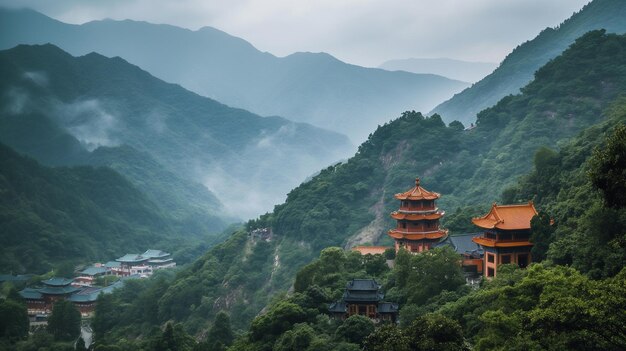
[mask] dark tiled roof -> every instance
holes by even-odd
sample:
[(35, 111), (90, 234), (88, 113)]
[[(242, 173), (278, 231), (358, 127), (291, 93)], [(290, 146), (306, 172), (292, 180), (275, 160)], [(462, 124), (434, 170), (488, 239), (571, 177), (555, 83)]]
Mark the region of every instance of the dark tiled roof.
[(127, 254), (117, 259), (115, 261), (129, 263), (134, 263), (146, 261), (149, 259), (138, 254)]
[(47, 286), (55, 287), (59, 287), (66, 286), (72, 283), (73, 279), (55, 277), (47, 280), (41, 281), (41, 282)]
[(380, 302), (378, 305), (378, 313), (398, 313), (399, 308), (398, 304), (389, 302)]
[(352, 281), (348, 282), (346, 288), (347, 290), (358, 291), (372, 291), (370, 290), (376, 291), (380, 289), (382, 287), (375, 280), (371, 279), (353, 279)]
[(163, 258), (168, 257), (171, 255), (169, 253), (159, 250), (148, 249), (142, 254), (140, 255), (146, 258)]
[(107, 270), (105, 267), (97, 267), (91, 266), (81, 272), (82, 275), (94, 276), (102, 274), (104, 274), (108, 271)]
[(457, 253), (462, 254), (469, 254), (477, 250), (481, 250), (481, 247), (479, 245), (472, 241), (472, 237), (479, 236), (483, 233), (463, 233), (465, 234), (454, 235), (450, 235), (444, 240), (435, 245), (435, 247), (440, 247), (448, 245), (452, 247)]
[(347, 311), (347, 307), (346, 303), (341, 301), (338, 301), (329, 305), (329, 312), (334, 313), (346, 313)]
[(42, 299), (42, 294), (36, 289), (31, 288), (27, 288), (25, 289), (20, 291), (19, 293), (24, 299), (37, 300)]
[(71, 286), (67, 286), (57, 287), (47, 286), (38, 290), (40, 293), (48, 295), (61, 295), (70, 294), (79, 290), (81, 289)]

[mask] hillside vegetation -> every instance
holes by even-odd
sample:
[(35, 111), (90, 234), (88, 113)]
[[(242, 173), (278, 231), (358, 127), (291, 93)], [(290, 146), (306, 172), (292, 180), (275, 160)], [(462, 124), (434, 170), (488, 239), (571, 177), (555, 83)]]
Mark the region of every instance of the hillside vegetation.
[[(276, 207), (273, 212), (248, 223), (248, 232), (257, 228), (272, 228), (271, 240), (254, 239), (245, 231), (236, 232), (224, 243), (210, 251), (174, 279), (152, 303), (158, 305), (159, 316), (148, 321), (152, 326), (172, 320), (182, 322), (187, 331), (196, 333), (207, 327), (206, 320), (221, 310), (229, 311), (234, 329), (243, 329), (277, 292), (287, 290), (293, 283), (299, 269), (317, 257), (320, 251), (329, 246), (342, 246), (360, 235), (360, 229), (368, 225), (376, 227), (377, 215), (381, 220), (376, 233), (381, 234), (392, 224), (385, 218), (398, 205), (392, 194), (410, 188), (414, 176), (420, 176), (425, 188), (443, 193), (438, 206), (449, 212), (445, 223), (453, 234), (463, 230), (472, 230), (470, 217), (486, 210), (493, 201), (502, 199), (508, 202), (536, 200), (539, 208), (555, 216), (557, 230), (546, 229), (532, 239), (539, 243), (532, 256), (558, 263), (571, 264), (592, 278), (615, 276), (624, 264), (622, 215), (606, 210), (597, 192), (590, 187), (585, 173), (587, 158), (594, 146), (604, 142), (605, 132), (625, 122), (624, 103), (619, 97), (626, 91), (626, 71), (621, 63), (626, 61), (626, 37), (595, 31), (584, 36), (562, 55), (540, 70), (535, 81), (526, 87), (522, 94), (501, 100), (496, 106), (481, 113), (476, 129), (465, 131), (460, 123), (444, 124), (438, 116), (425, 117), (415, 112), (406, 112), (399, 118), (377, 129), (349, 161), (328, 168), (290, 193), (285, 203)], [(390, 296), (414, 306), (403, 313), (410, 319), (438, 308), (438, 303), (423, 311), (420, 304), (442, 291), (454, 288), (437, 288), (436, 281), (430, 292), (397, 282), (387, 285)], [(329, 294), (334, 297), (342, 281), (351, 275), (333, 274), (329, 279), (309, 282), (296, 279), (296, 290), (302, 293), (309, 284), (334, 284)], [(107, 331), (112, 341), (127, 333), (136, 336), (139, 332), (134, 321), (119, 318), (114, 324), (121, 327)], [(598, 218), (609, 218), (613, 230), (596, 236), (602, 226), (590, 227)], [(562, 163), (564, 168), (546, 170), (552, 176), (535, 179), (534, 173)], [(264, 350), (277, 339), (261, 340), (254, 338), (249, 340)], [(301, 319), (277, 326), (276, 339)], [(441, 296), (441, 305), (468, 293), (462, 290), (459, 295)], [(550, 161), (554, 158), (545, 156), (563, 152), (563, 161)], [(577, 237), (587, 236), (590, 245), (578, 245)], [(548, 275), (572, 275), (557, 268)], [(304, 268), (303, 275), (316, 277), (311, 268)], [(426, 278), (422, 277), (414, 282), (425, 289)], [(464, 329), (464, 336), (474, 338), (476, 334)], [(118, 303), (130, 303), (120, 293)], [(550, 182), (564, 181), (562, 189)], [(599, 211), (608, 211), (601, 217), (594, 216)], [(563, 151), (544, 151), (558, 147)], [(556, 200), (542, 202), (541, 197)], [(406, 294), (421, 294), (412, 298)]]
[(588, 4), (581, 10), (555, 28), (546, 28), (535, 38), (520, 45), (509, 54), (495, 71), (475, 84), (434, 108), (430, 113), (439, 113), (446, 121), (459, 120), (466, 124), (474, 123), (479, 112), (484, 109), (494, 105), (502, 98), (510, 94), (517, 94), (521, 88), (533, 79), (533, 74), (542, 66), (560, 54), (580, 36), (591, 30), (604, 29), (608, 32), (621, 34), (626, 32), (626, 3), (620, 0), (594, 0)]
[(2, 249), (0, 264), (3, 272), (43, 274), (65, 263), (75, 264), (98, 260), (111, 260), (131, 251), (139, 252), (155, 245), (164, 245), (168, 237), (175, 235), (173, 225), (157, 206), (123, 177), (109, 168), (80, 167), (74, 168), (51, 168), (43, 166), (31, 159), (21, 156), (6, 146), (0, 144), (0, 221), (0, 245)]

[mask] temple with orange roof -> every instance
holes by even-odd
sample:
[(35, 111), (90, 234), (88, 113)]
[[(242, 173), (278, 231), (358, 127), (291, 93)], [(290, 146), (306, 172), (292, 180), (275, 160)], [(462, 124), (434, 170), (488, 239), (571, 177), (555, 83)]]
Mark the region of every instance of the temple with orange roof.
[(439, 221), (445, 213), (436, 207), (435, 202), (440, 196), (440, 194), (428, 191), (420, 186), (420, 179), (416, 178), (415, 183), (415, 187), (403, 193), (395, 194), (395, 198), (401, 201), (399, 210), (392, 212), (391, 217), (397, 221), (396, 228), (389, 230), (388, 235), (394, 239), (396, 252), (403, 246), (407, 251), (415, 253), (426, 251), (443, 238), (447, 236), (448, 230), (440, 228)]
[(507, 205), (501, 205), (493, 204), (490, 211), (484, 216), (472, 219), (473, 224), (485, 230), (481, 236), (474, 237), (472, 240), (483, 248), (484, 252), (484, 269), (483, 273), (485, 277), (495, 277), (497, 274), (497, 266), (501, 264), (515, 264), (524, 269), (531, 261), (531, 257), (530, 252), (533, 245), (530, 241), (531, 220), (537, 213), (532, 201), (525, 204)]

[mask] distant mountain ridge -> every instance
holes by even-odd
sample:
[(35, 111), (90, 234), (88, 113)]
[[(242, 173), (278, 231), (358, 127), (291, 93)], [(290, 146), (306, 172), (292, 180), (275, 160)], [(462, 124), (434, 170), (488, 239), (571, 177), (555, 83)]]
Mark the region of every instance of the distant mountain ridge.
[(562, 52), (579, 37), (589, 31), (597, 29), (605, 29), (610, 33), (626, 33), (626, 2), (622, 0), (594, 0), (588, 4), (580, 11), (555, 28), (546, 28), (535, 38), (520, 45), (510, 53), (493, 73), (434, 108), (429, 114), (438, 113), (447, 121), (458, 120), (466, 124), (476, 121), (476, 116), (480, 111), (493, 105), (506, 95), (518, 93), (521, 88), (533, 79), (533, 75), (535, 71)]
[(52, 168), (43, 166), (31, 159), (20, 155), (0, 142), (0, 229), (0, 245), (2, 252), (0, 259), (0, 268), (3, 273), (13, 272), (42, 274), (64, 263), (85, 263), (91, 260), (111, 260), (133, 250), (140, 250), (178, 237), (172, 223), (158, 207), (116, 172), (108, 168), (79, 167), (75, 168)]
[(497, 63), (485, 62), (476, 62), (459, 60), (447, 58), (409, 58), (405, 59), (396, 59), (387, 61), (378, 66), (380, 68), (391, 71), (400, 70), (421, 74), (434, 74), (457, 80), (468, 82), (475, 82), (483, 78), (490, 73), (497, 67)]
[[(119, 58), (109, 58), (93, 53), (80, 57), (74, 57), (49, 43), (42, 46), (21, 46), (0, 52), (0, 69), (3, 79), (0, 83), (0, 123), (7, 133), (0, 132), (1, 141), (52, 164), (84, 164), (86, 158), (98, 165), (110, 166), (143, 183), (154, 181), (159, 184), (171, 178), (166, 172), (173, 174), (178, 178), (206, 185), (234, 211), (233, 215), (241, 219), (261, 213), (282, 200), (285, 193), (318, 169), (343, 157), (353, 147), (345, 136), (301, 123), (294, 123), (279, 117), (260, 117), (244, 110), (232, 108), (160, 80)], [(139, 157), (150, 169), (138, 170), (138, 162), (127, 163), (138, 155), (147, 154), (152, 161)], [(105, 158), (88, 156), (88, 152), (99, 147), (109, 147)], [(166, 181), (161, 188), (178, 183)], [(220, 207), (214, 201), (206, 205)], [(212, 195), (207, 194), (203, 199), (210, 200)], [(102, 151), (93, 154), (104, 156)]]
[(371, 131), (401, 111), (412, 109), (426, 111), (466, 87), (465, 83), (433, 75), (421, 75), (405, 72), (392, 72), (346, 64), (327, 54), (321, 53), (297, 53), (284, 57), (278, 57), (258, 51), (250, 43), (210, 27), (194, 31), (168, 25), (157, 25), (144, 22), (103, 20), (77, 25), (65, 24), (30, 10), (4, 10), (0, 11), (0, 49), (7, 49), (19, 44), (42, 44), (50, 42), (75, 55), (83, 55), (93, 51), (109, 56), (119, 56), (164, 80), (180, 84), (186, 88), (229, 105), (242, 108), (264, 115), (276, 115), (330, 129), (348, 135), (355, 143), (364, 140)]

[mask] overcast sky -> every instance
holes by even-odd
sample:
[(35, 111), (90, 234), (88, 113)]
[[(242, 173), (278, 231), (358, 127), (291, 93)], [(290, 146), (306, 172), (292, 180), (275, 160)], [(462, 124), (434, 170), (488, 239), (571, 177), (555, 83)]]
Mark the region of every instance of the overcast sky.
[(104, 18), (143, 20), (155, 23), (165, 23), (192, 29), (211, 26), (247, 40), (260, 50), (283, 56), (298, 51), (327, 52), (346, 62), (367, 66), (377, 66), (387, 60), (413, 57), (426, 58), (446, 57), (474, 61), (499, 62), (517, 45), (534, 37), (545, 27), (554, 27), (583, 7), (590, 0), (219, 0), (0, 0), (0, 5), (15, 7), (29, 7), (62, 21), (77, 24)]

